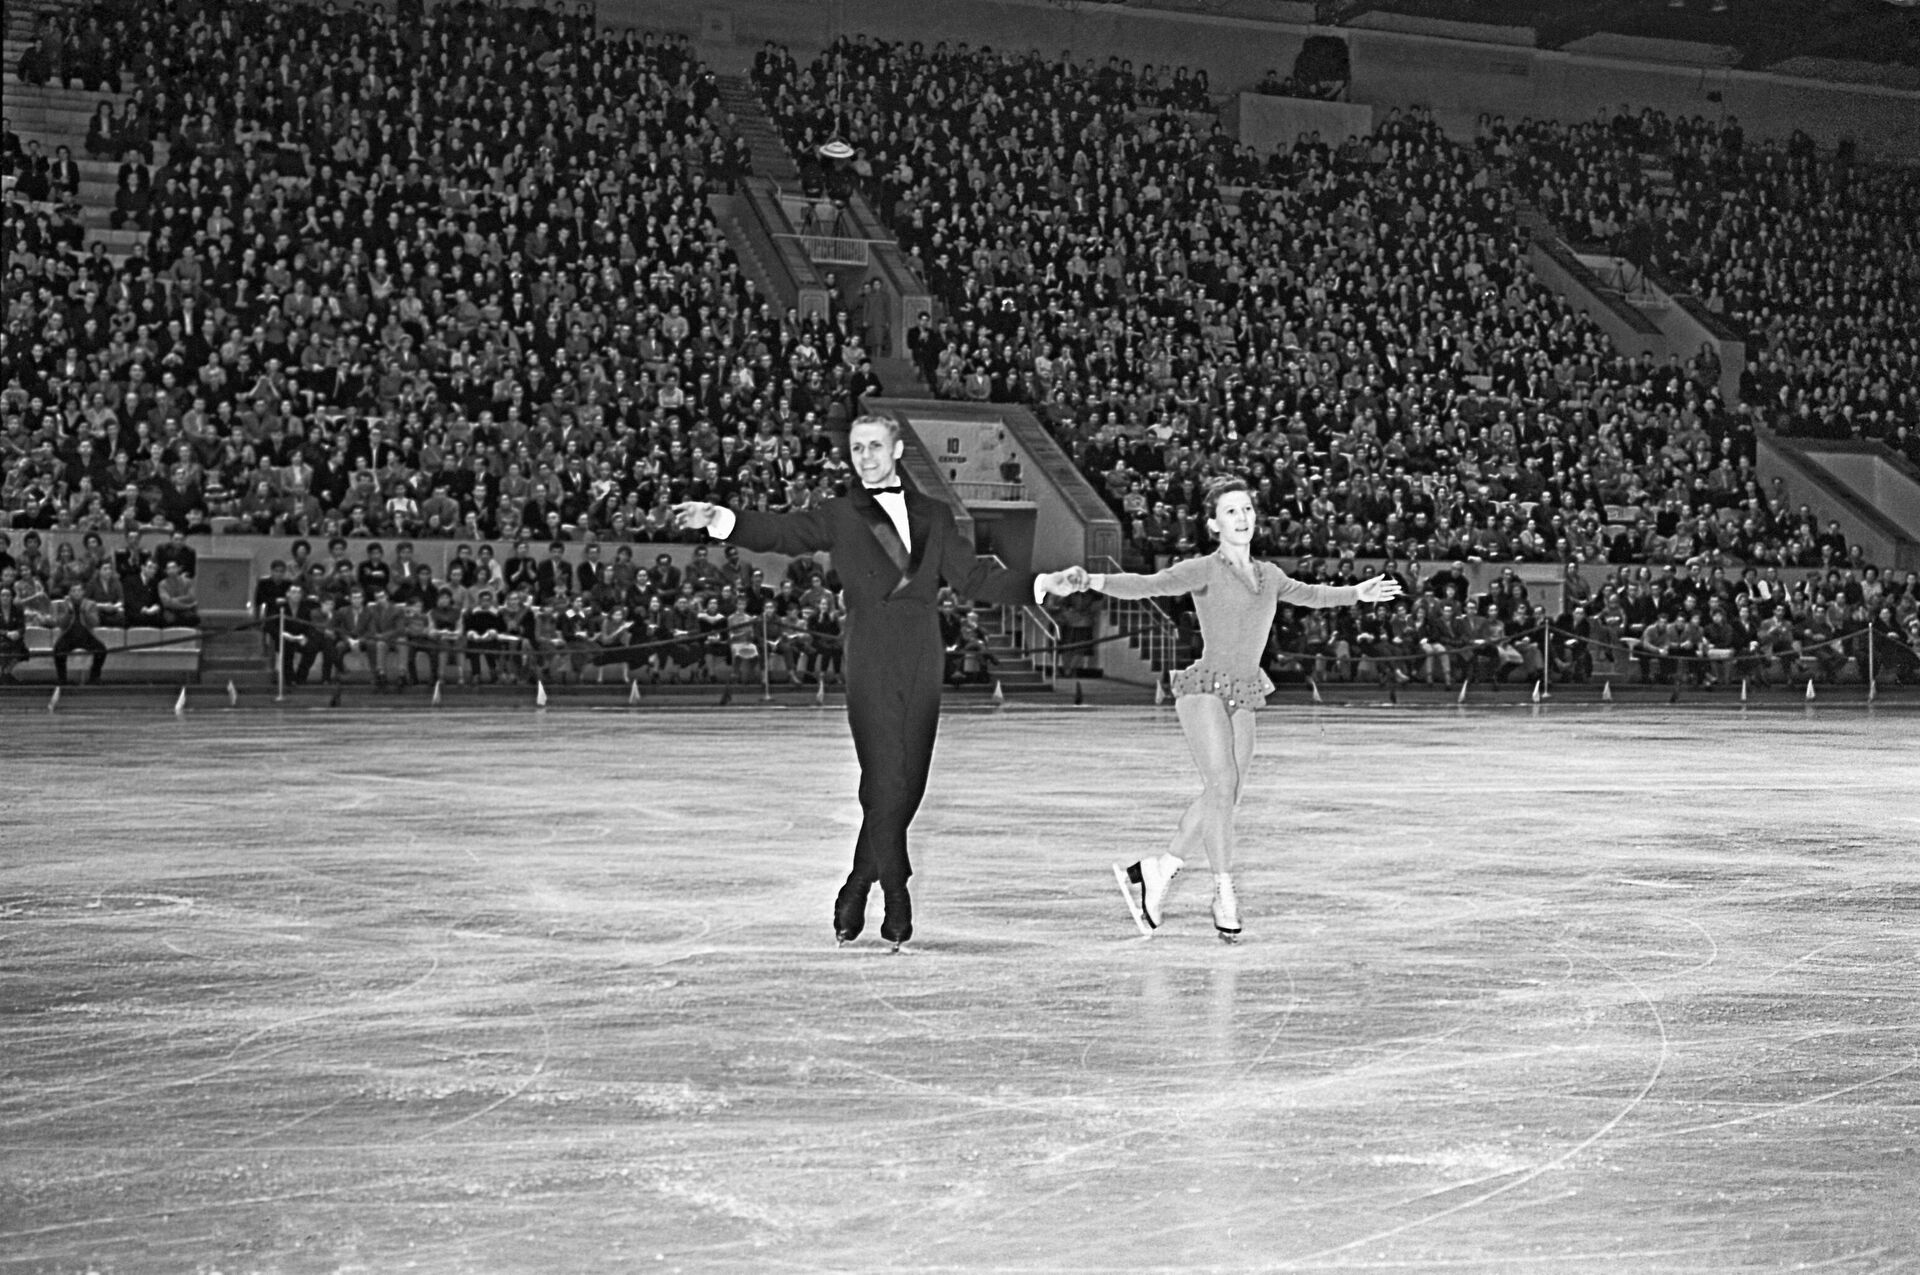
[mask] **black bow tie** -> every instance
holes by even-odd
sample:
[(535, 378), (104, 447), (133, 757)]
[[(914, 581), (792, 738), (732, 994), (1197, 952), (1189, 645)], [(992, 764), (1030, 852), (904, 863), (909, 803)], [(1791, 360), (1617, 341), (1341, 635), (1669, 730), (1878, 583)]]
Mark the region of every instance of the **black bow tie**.
[(900, 483), (889, 485), (868, 487), (864, 489), (871, 495), (886, 494), (903, 494), (904, 489)]

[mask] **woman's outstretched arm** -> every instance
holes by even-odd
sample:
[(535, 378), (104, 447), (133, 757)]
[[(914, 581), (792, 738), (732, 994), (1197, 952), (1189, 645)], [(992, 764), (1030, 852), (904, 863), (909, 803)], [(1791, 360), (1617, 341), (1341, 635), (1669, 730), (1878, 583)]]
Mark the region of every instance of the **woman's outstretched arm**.
[(1175, 596), (1190, 593), (1203, 586), (1200, 559), (1187, 559), (1173, 564), (1164, 570), (1149, 574), (1123, 573), (1091, 573), (1088, 578), (1089, 588), (1120, 599), (1137, 599), (1159, 596)]
[(1351, 586), (1335, 586), (1303, 582), (1293, 578), (1275, 564), (1267, 563), (1279, 578), (1278, 599), (1281, 603), (1312, 608), (1328, 608), (1353, 605), (1357, 603), (1386, 601), (1399, 596), (1401, 592), (1398, 582), (1384, 575), (1378, 575)]

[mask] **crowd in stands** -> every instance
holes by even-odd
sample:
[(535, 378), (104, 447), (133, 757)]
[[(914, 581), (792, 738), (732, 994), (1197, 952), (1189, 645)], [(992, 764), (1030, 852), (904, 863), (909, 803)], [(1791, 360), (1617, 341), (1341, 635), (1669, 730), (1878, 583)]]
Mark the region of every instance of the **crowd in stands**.
[[(1319, 611), (1282, 608), (1274, 640), (1274, 676), (1339, 681), (1373, 678), (1385, 683), (1535, 682), (1586, 682), (1597, 677), (1674, 686), (1769, 685), (1873, 678), (1884, 684), (1920, 684), (1920, 572), (1852, 565), (1802, 572), (1750, 565), (1735, 572), (1703, 562), (1609, 567), (1595, 580), (1576, 562), (1565, 565), (1556, 612), (1536, 605), (1526, 584), (1510, 566), (1475, 593), (1463, 560), (1429, 573), (1385, 565), (1407, 590), (1405, 598), (1384, 608)], [(1318, 564), (1303, 562), (1299, 576), (1339, 585), (1357, 582), (1351, 563)], [(1858, 562), (1843, 551), (1838, 562)]]
[[(503, 558), (490, 542), (457, 544), (441, 573), (419, 558), (413, 540), (361, 544), (336, 535), (317, 556), (312, 541), (297, 537), (254, 588), (247, 619), (292, 685), (360, 679), (395, 688), (424, 683), (638, 681), (650, 684), (755, 681), (766, 675), (794, 683), (838, 680), (845, 604), (831, 565), (804, 554), (790, 560), (776, 581), (742, 559), (736, 547), (695, 545), (684, 567), (665, 551), (643, 564), (634, 545), (515, 540)], [(129, 527), (115, 550), (95, 531), (47, 549), (39, 531), (0, 532), (0, 684), (18, 680), (13, 669), (29, 657), (28, 629), (50, 629), (58, 682), (67, 682), (67, 656), (78, 650), (93, 656), (89, 680), (98, 682), (109, 651), (96, 629), (199, 628), (200, 604), (194, 588), (198, 552), (180, 528), (149, 551), (142, 530)], [(995, 658), (974, 609), (946, 589), (939, 603), (950, 681), (983, 681)]]
[(1583, 123), (1483, 118), (1477, 148), (1575, 242), (1605, 246), (1696, 293), (1748, 343), (1740, 397), (1767, 426), (1788, 434), (1881, 440), (1920, 464), (1920, 170), (1860, 161), (1844, 151), (1820, 153), (1804, 132), (1785, 139), (1749, 139), (1737, 119), (1680, 118), (1624, 106)]
[(1277, 554), (1369, 554), (1424, 558), (1682, 560), (1705, 549), (1764, 557), (1785, 545), (1781, 511), (1756, 482), (1748, 425), (1718, 400), (1718, 363), (1708, 355), (1667, 365), (1617, 356), (1600, 330), (1532, 276), (1505, 192), (1473, 149), (1452, 143), (1426, 115), (1390, 111), (1370, 138), (1334, 148), (1309, 138), (1260, 162), (1212, 125), (1172, 111), (1140, 109), (1138, 81), (1116, 66), (1097, 76), (1056, 61), (963, 48), (936, 56), (856, 38), (838, 42), (804, 73), (779, 52), (763, 54), (756, 69), (770, 107), (797, 145), (832, 123), (873, 158), (877, 198), (946, 311), (909, 334), (921, 371), (943, 396), (1032, 403), (1127, 519), (1130, 543), (1147, 559), (1191, 549), (1203, 480), (1223, 468), (1247, 475), (1268, 520), (1260, 551)]
[[(1861, 606), (1869, 563), (1756, 479), (1754, 426), (1859, 434), (1915, 449), (1916, 187), (1910, 175), (1742, 138), (1737, 127), (1624, 112), (1583, 126), (1489, 120), (1475, 144), (1454, 143), (1421, 111), (1387, 111), (1371, 136), (1334, 147), (1313, 136), (1263, 157), (1234, 144), (1212, 117), (1204, 72), (848, 37), (805, 67), (774, 45), (755, 59), (754, 80), (796, 154), (843, 137), (858, 156), (851, 170), (917, 262), (939, 305), (909, 332), (914, 361), (937, 394), (1031, 404), (1125, 519), (1129, 564), (1153, 564), (1199, 549), (1198, 492), (1221, 469), (1248, 477), (1264, 517), (1258, 552), (1339, 566), (1356, 558), (1578, 562), (1615, 569), (1580, 622), (1629, 609), (1635, 572), (1817, 571), (1785, 600), (1795, 623)], [(519, 592), (534, 643), (504, 664), (486, 642), (456, 663), (472, 675), (523, 674), (566, 642), (608, 643), (685, 621), (717, 633), (775, 599), (659, 590), (620, 542), (673, 539), (669, 502), (708, 497), (767, 508), (802, 507), (846, 480), (830, 436), (874, 381), (861, 316), (839, 306), (807, 321), (760, 296), (725, 245), (707, 199), (745, 171), (746, 147), (685, 39), (597, 29), (590, 12), (461, 4), (379, 10), (198, 0), (181, 10), (111, 1), (45, 18), (22, 74), (114, 93), (89, 124), (86, 153), (119, 165), (113, 220), (144, 238), (124, 261), (82, 246), (73, 160), (5, 134), (8, 383), (0, 389), (0, 505), (16, 528), (225, 528), (293, 537), (457, 538), (476, 568), (495, 540), (627, 552), (622, 584), (540, 596), (482, 575), (497, 611)], [(1646, 255), (1760, 340), (1742, 388), (1757, 410), (1729, 410), (1712, 354), (1662, 363), (1619, 356), (1596, 327), (1532, 277), (1514, 215), (1516, 194), (1605, 241), (1644, 224)], [(1393, 644), (1487, 617), (1484, 602), (1424, 592), (1380, 621), (1392, 634), (1326, 633), (1352, 659), (1377, 642), (1389, 674), (1451, 677), (1453, 659), (1411, 668)], [(329, 634), (352, 593), (292, 562), (305, 623)], [(53, 592), (51, 563), (14, 566), (13, 606)], [(715, 676), (705, 645), (697, 662), (654, 656), (656, 676)], [(1728, 592), (1719, 608), (1756, 635), (1768, 617)], [(1890, 635), (1911, 619), (1912, 591), (1888, 584)], [(447, 618), (436, 583), (416, 599), (421, 619)], [(330, 640), (312, 649), (322, 677), (341, 668)], [(481, 602), (468, 581), (452, 599), (463, 617)], [(1491, 606), (1502, 627), (1545, 621)]]
[[(1911, 643), (1912, 594), (1895, 586), (1884, 618), (1871, 605), (1878, 574), (1833, 528), (1757, 480), (1753, 427), (1780, 422), (1723, 404), (1714, 353), (1663, 363), (1619, 356), (1597, 327), (1532, 278), (1511, 189), (1539, 199), (1541, 174), (1568, 172), (1570, 156), (1532, 152), (1526, 168), (1498, 127), (1478, 146), (1453, 143), (1421, 112), (1388, 112), (1370, 137), (1334, 148), (1311, 136), (1262, 160), (1145, 92), (1145, 76), (990, 50), (892, 44), (842, 38), (804, 70), (782, 49), (763, 51), (754, 72), (768, 107), (796, 149), (842, 135), (873, 173), (867, 191), (918, 262), (944, 313), (923, 318), (909, 339), (923, 376), (942, 396), (1032, 404), (1122, 514), (1134, 560), (1155, 566), (1200, 549), (1199, 498), (1206, 477), (1226, 469), (1249, 477), (1266, 520), (1257, 550), (1335, 564), (1358, 558), (1618, 563), (1581, 615), (1564, 614), (1566, 675), (1581, 675), (1590, 649), (1665, 648), (1664, 621), (1712, 630), (1701, 651), (1746, 650), (1781, 608), (1799, 649), (1818, 649), (1822, 624)], [(1911, 176), (1814, 162), (1734, 167), (1722, 185), (1755, 186), (1759, 208), (1793, 208), (1774, 274), (1730, 269), (1730, 286), (1775, 339), (1745, 388), (1803, 411), (1810, 399), (1890, 424), (1913, 404), (1915, 202)], [(1384, 658), (1380, 669), (1443, 681), (1466, 666), (1405, 661), (1405, 653), (1460, 648), (1470, 626), (1529, 633), (1549, 620), (1493, 600), (1421, 596), (1383, 614), (1380, 634), (1317, 632), (1357, 617), (1288, 616), (1277, 650), (1337, 641)], [(1697, 590), (1669, 596), (1655, 570), (1724, 578), (1731, 562), (1768, 570), (1819, 568), (1767, 607)], [(1615, 171), (1572, 157), (1588, 191), (1607, 189)], [(1627, 573), (1638, 570), (1659, 617), (1643, 616)], [(1778, 239), (1747, 210), (1739, 231)], [(1617, 121), (1604, 132), (1613, 145), (1631, 132)], [(1645, 178), (1644, 155), (1620, 164)]]
[(12, 669), (30, 656), (27, 630), (37, 628), (52, 632), (51, 655), (60, 684), (68, 682), (68, 659), (77, 650), (90, 656), (89, 682), (99, 682), (109, 651), (98, 630), (197, 629), (201, 624), (201, 604), (196, 585), (198, 551), (178, 528), (163, 542), (147, 550), (140, 528), (128, 529), (119, 548), (109, 551), (100, 532), (87, 531), (77, 547), (63, 539), (49, 553), (37, 531), (24, 531), (16, 548), (11, 534), (0, 530), (0, 684), (18, 680)]
[(684, 569), (666, 552), (643, 564), (631, 544), (589, 544), (571, 557), (560, 542), (515, 541), (506, 557), (497, 557), (491, 544), (460, 543), (441, 574), (417, 559), (412, 541), (399, 541), (390, 560), (381, 542), (368, 543), (357, 561), (344, 537), (329, 541), (324, 558), (302, 537), (256, 586), (251, 608), (289, 683), (332, 682), (360, 675), (380, 686), (513, 681), (553, 683), (631, 679), (651, 683), (754, 681), (770, 674), (794, 682), (837, 678), (844, 613), (831, 569), (805, 555), (793, 559), (777, 582), (742, 560), (736, 548), (694, 547)]
[[(417, 559), (413, 542), (399, 541), (390, 561), (381, 542), (368, 543), (357, 561), (348, 540), (335, 537), (318, 559), (309, 540), (297, 539), (256, 586), (250, 609), (289, 683), (336, 682), (360, 672), (379, 687), (430, 683), (632, 681), (645, 683), (746, 682), (775, 677), (794, 684), (839, 680), (846, 613), (838, 579), (830, 566), (804, 554), (790, 559), (777, 582), (741, 558), (738, 548), (695, 545), (684, 568), (664, 551), (642, 564), (631, 545), (588, 544), (570, 559), (565, 544), (516, 541), (507, 557), (497, 557), (491, 544), (458, 544), (443, 574)], [(981, 680), (993, 660), (976, 614), (948, 589), (939, 604), (952, 681)]]
[(51, 20), (107, 33), (81, 80), (92, 86), (106, 65), (124, 80), (128, 101), (96, 120), (101, 152), (122, 158), (124, 223), (146, 231), (141, 249), (119, 262), (63, 236), (60, 206), (36, 198), (43, 159), (8, 130), (7, 384), (0, 391), (0, 503), (16, 527), (114, 527), (131, 522), (307, 535), (365, 534), (509, 539), (560, 534), (669, 539), (668, 502), (706, 496), (775, 509), (808, 502), (842, 479), (826, 432), (874, 382), (857, 320), (841, 311), (805, 321), (759, 295), (722, 239), (707, 198), (739, 175), (747, 153), (686, 39), (596, 30), (589, 13), (462, 3), (409, 11), (210, 0), (185, 7), (108, 5)]

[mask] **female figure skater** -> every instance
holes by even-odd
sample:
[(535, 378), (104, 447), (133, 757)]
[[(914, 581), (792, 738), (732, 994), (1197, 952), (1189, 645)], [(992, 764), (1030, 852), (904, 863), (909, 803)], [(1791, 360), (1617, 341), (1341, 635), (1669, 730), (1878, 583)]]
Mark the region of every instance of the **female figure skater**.
[(1113, 867), (1136, 926), (1149, 937), (1160, 924), (1166, 891), (1197, 845), (1204, 850), (1214, 878), (1213, 921), (1222, 940), (1235, 943), (1241, 930), (1232, 878), (1233, 815), (1255, 751), (1254, 711), (1273, 688), (1260, 663), (1278, 603), (1324, 608), (1391, 600), (1402, 592), (1398, 582), (1381, 574), (1350, 587), (1297, 582), (1276, 566), (1250, 557), (1257, 518), (1247, 484), (1236, 477), (1211, 482), (1205, 496), (1207, 527), (1220, 542), (1214, 554), (1181, 561), (1156, 574), (1090, 574), (1089, 588), (1123, 599), (1192, 594), (1205, 646), (1201, 659), (1170, 677), (1178, 717), (1203, 779), (1203, 789), (1182, 816), (1169, 852)]

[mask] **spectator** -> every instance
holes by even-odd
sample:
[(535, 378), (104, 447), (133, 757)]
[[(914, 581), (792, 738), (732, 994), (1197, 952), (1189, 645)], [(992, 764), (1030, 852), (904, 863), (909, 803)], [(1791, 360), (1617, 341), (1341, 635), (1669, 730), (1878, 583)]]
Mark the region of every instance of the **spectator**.
[(462, 617), (461, 632), (471, 678), (477, 684), (483, 676), (491, 683), (498, 683), (502, 654), (514, 649), (518, 645), (507, 631), (501, 613), (494, 605), (494, 591), (483, 586), (478, 592), (475, 600)]
[(87, 681), (89, 685), (100, 683), (108, 652), (107, 648), (94, 631), (101, 623), (98, 607), (86, 598), (84, 584), (74, 582), (65, 595), (52, 603), (51, 626), (55, 635), (52, 653), (57, 683), (63, 686), (68, 684), (68, 657), (74, 650), (85, 650), (91, 655)]
[(382, 588), (375, 591), (367, 603), (368, 629), (372, 653), (371, 665), (376, 688), (404, 685), (407, 681), (409, 627), (405, 604), (394, 601), (389, 590)]
[(18, 678), (12, 671), (20, 663), (30, 658), (25, 632), (28, 622), (26, 613), (15, 600), (15, 593), (8, 569), (0, 572), (0, 683), (17, 684)]
[[(161, 595), (162, 575), (159, 561), (146, 557), (132, 573), (120, 575), (124, 622), (128, 628), (160, 628), (166, 623)], [(177, 560), (173, 565), (177, 569)]]
[[(464, 684), (466, 677), (462, 656), (465, 636), (462, 625), (462, 612), (452, 588), (443, 586), (436, 593), (432, 607), (425, 613), (425, 627), (423, 637), (415, 642), (410, 651), (424, 650), (428, 657), (431, 682), (439, 683), (450, 667), (456, 684)], [(409, 673), (413, 667), (413, 657), (409, 654)]]
[(379, 661), (375, 616), (364, 588), (355, 585), (348, 591), (346, 605), (335, 610), (329, 620), (329, 638), (331, 647), (337, 652), (341, 678), (348, 672), (347, 657), (358, 654), (370, 679), (379, 684), (384, 684), (384, 674)]
[(158, 582), (158, 597), (162, 627), (198, 628), (200, 624), (199, 605), (194, 579), (183, 570), (183, 561), (178, 558), (170, 558), (165, 564), (165, 573)]
[(100, 561), (85, 586), (85, 597), (95, 605), (103, 623), (124, 628), (130, 626), (124, 586), (110, 561)]
[(281, 675), (286, 684), (298, 685), (307, 682), (316, 661), (323, 661), (322, 683), (332, 682), (336, 677), (335, 650), (319, 603), (306, 595), (303, 586), (292, 584), (270, 615), (268, 631), (270, 641), (280, 653)]

